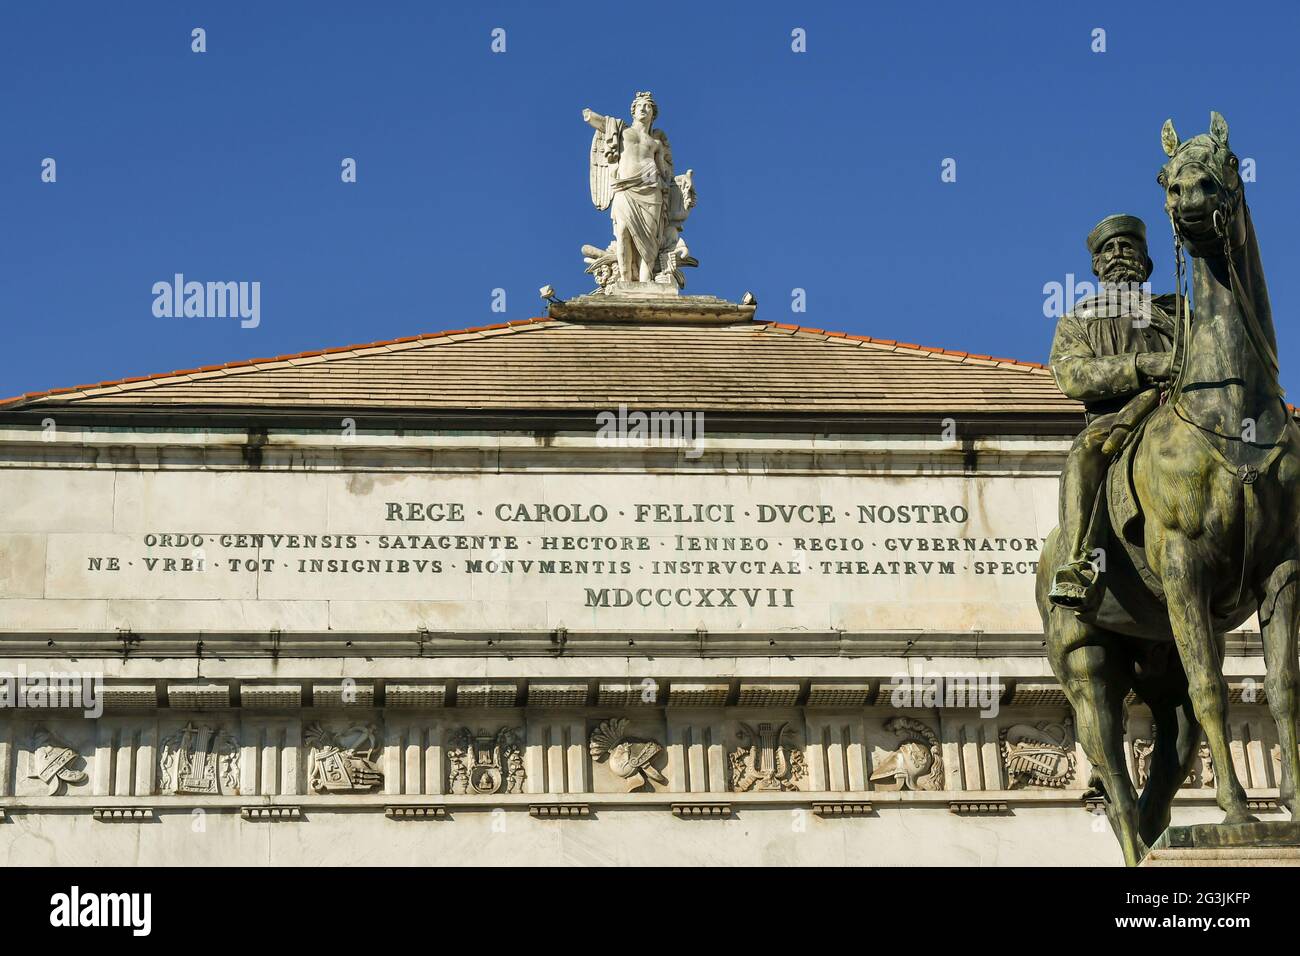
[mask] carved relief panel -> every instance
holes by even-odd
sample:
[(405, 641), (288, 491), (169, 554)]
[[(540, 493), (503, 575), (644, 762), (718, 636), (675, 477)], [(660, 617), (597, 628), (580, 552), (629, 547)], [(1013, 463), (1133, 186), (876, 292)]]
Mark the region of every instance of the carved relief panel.
[(807, 776), (807, 766), (803, 749), (802, 731), (792, 719), (774, 719), (749, 722), (734, 721), (734, 738), (736, 742), (729, 753), (730, 785), (735, 792), (790, 791), (804, 789)]
[(336, 726), (313, 722), (304, 729), (304, 741), (308, 749), (308, 778), (311, 789), (318, 793), (360, 793), (373, 792), (382, 788), (384, 780), (383, 774), (377, 762), (381, 755), (379, 731), (373, 724), (358, 724)]
[(1003, 728), (1000, 733), (1001, 749), (1010, 789), (1037, 787), (1063, 789), (1075, 783), (1076, 760), (1075, 749), (1076, 745), (1071, 718), (1067, 717), (1062, 722), (1040, 721), (1033, 724), (1017, 723)]
[(191, 720), (163, 738), (159, 745), (158, 786), (160, 794), (201, 795), (238, 794), (240, 779), (240, 750), (234, 735), (219, 723), (200, 720)]
[(592, 789), (597, 792), (653, 792), (669, 788), (667, 773), (668, 757), (661, 740), (662, 728), (655, 722), (613, 717), (592, 723), (588, 747), (593, 766)]
[(21, 797), (61, 797), (90, 794), (92, 789), (91, 773), (95, 754), (95, 729), (91, 721), (73, 721), (52, 720), (36, 723), (17, 723), (11, 738), (15, 755), (12, 794)]
[(27, 779), (37, 781), (46, 788), (47, 795), (56, 796), (83, 789), (89, 781), (86, 759), (61, 736), (42, 724), (32, 728), (28, 744), (28, 767), (25, 775)]
[(525, 769), (523, 750), (523, 729), (516, 727), (503, 727), (496, 730), (474, 729), (462, 727), (452, 732), (447, 742), (448, 792), (455, 794), (487, 795), (499, 793), (524, 793)]
[[(1181, 785), (1184, 788), (1212, 788), (1214, 784), (1214, 769), (1208, 743), (1203, 739), (1199, 745), (1195, 762), (1190, 772)], [(1154, 726), (1146, 736), (1134, 738), (1132, 742), (1133, 767), (1136, 786), (1144, 787), (1149, 776), (1151, 761), (1155, 748)]]
[(942, 749), (937, 733), (927, 722), (913, 717), (899, 715), (885, 719), (881, 730), (896, 737), (896, 745), (890, 749), (877, 745), (872, 752), (870, 781), (873, 789), (890, 790), (935, 791), (944, 789), (945, 779)]

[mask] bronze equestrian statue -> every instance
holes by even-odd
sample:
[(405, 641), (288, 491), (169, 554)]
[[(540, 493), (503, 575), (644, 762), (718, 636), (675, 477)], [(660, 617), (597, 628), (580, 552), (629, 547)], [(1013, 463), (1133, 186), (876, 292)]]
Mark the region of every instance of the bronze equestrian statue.
[[(1181, 143), (1168, 120), (1160, 136), (1169, 159), (1159, 174), (1174, 235), (1180, 287), (1185, 252), (1193, 257), (1194, 318), (1184, 296), (1174, 299), (1174, 335), (1168, 370), (1147, 358), (1146, 383), (1162, 383), (1159, 391), (1143, 388), (1117, 414), (1102, 445), (1110, 464), (1091, 515), (1094, 530), (1076, 541), (1054, 530), (1045, 545), (1036, 585), (1050, 663), (1074, 709), (1078, 738), (1093, 766), (1092, 786), (1104, 795), (1107, 815), (1129, 865), (1136, 865), (1168, 826), (1173, 797), (1194, 764), (1203, 732), (1215, 767), (1216, 798), (1228, 825), (1253, 821), (1229, 751), (1226, 684), (1222, 668), (1225, 635), (1258, 611), (1266, 669), (1265, 693), (1278, 730), (1282, 770), (1280, 801), (1297, 820), (1296, 778), (1300, 683), (1297, 635), (1300, 615), (1300, 432), (1281, 396), (1273, 322), (1256, 239), (1224, 118), (1212, 112), (1210, 131)], [(1131, 690), (1150, 707), (1155, 725), (1155, 748), (1140, 798), (1124, 759), (1125, 697)], [(1071, 566), (1090, 533), (1096, 543), (1092, 573), (1083, 575), (1079, 592), (1059, 586), (1056, 603), (1050, 597), (1060, 569)]]

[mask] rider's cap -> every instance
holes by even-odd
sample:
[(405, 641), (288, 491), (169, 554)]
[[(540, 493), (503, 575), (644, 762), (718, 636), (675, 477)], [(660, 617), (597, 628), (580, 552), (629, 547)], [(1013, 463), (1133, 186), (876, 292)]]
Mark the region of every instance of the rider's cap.
[(1146, 228), (1144, 222), (1137, 217), (1126, 214), (1114, 214), (1102, 219), (1088, 235), (1086, 240), (1089, 251), (1095, 255), (1109, 239), (1122, 235), (1133, 236), (1146, 245)]

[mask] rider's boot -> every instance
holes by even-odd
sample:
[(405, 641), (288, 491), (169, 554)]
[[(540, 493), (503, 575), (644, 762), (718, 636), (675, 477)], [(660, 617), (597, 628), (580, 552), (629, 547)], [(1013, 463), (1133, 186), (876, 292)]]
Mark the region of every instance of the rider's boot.
[(1068, 461), (1061, 479), (1061, 530), (1071, 536), (1069, 551), (1070, 561), (1056, 570), (1048, 599), (1053, 605), (1078, 611), (1091, 610), (1100, 594), (1097, 586), (1098, 568), (1090, 559), (1092, 549), (1093, 519), (1097, 496), (1105, 475), (1107, 459), (1096, 452), (1104, 437), (1103, 432), (1083, 447), (1076, 446)]

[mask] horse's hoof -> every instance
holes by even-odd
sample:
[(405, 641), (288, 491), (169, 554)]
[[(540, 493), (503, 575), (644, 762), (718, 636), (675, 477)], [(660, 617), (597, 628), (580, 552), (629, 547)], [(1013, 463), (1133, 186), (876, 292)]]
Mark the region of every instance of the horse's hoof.
[(1228, 811), (1225, 816), (1223, 823), (1226, 825), (1234, 825), (1259, 822), (1258, 817), (1244, 810), (1239, 811)]

